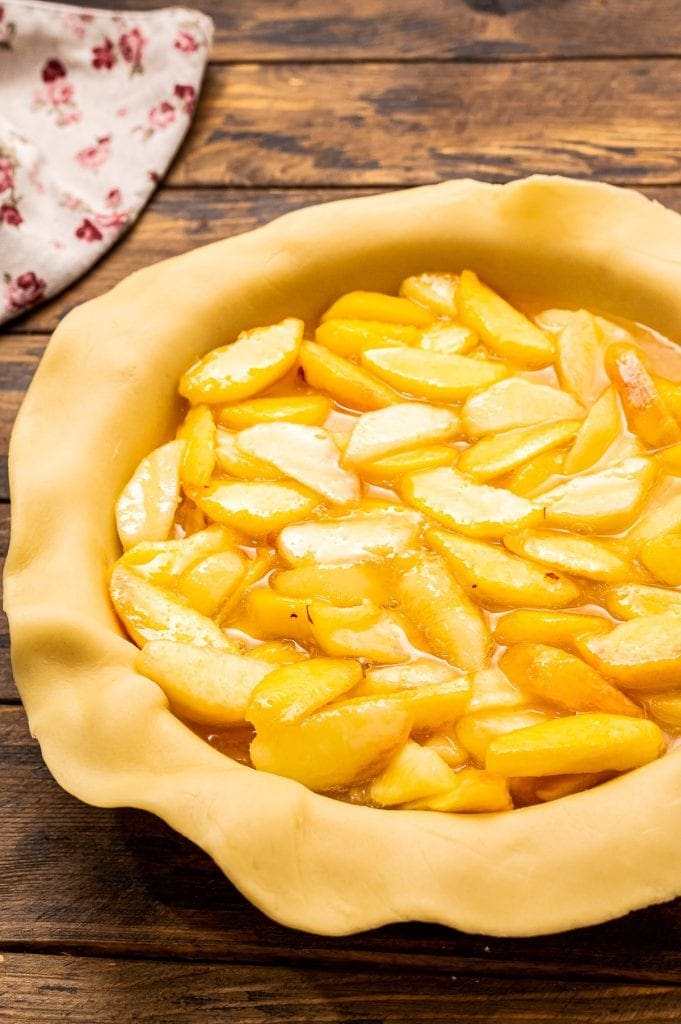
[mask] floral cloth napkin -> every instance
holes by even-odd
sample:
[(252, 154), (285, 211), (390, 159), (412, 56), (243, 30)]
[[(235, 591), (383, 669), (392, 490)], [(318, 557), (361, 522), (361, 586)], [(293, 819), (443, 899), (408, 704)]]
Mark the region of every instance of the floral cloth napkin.
[(0, 324), (56, 293), (85, 272), (135, 219), (168, 167), (187, 130), (193, 114), (212, 38), (212, 20), (197, 11), (170, 8), (141, 13), (105, 11), (30, 0), (0, 0)]

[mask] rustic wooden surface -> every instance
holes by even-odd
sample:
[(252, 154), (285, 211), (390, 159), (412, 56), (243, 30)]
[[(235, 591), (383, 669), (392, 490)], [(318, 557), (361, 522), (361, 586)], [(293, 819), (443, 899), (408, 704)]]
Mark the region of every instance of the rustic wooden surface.
[[(287, 0), (208, 0), (189, 3), (214, 15), (217, 37), (196, 121), (167, 179), (136, 226), (87, 277), (37, 311), (14, 322), (0, 337), (0, 560), (7, 548), (10, 499), (5, 461), (11, 424), (51, 331), (67, 310), (147, 263), (256, 226), (301, 205), (465, 174), (499, 182), (532, 171), (557, 172), (627, 184), (681, 211), (681, 132), (677, 110), (681, 81), (681, 4), (676, 0)], [(262, 917), (226, 880), (207, 857), (152, 816), (129, 810), (101, 810), (81, 805), (54, 784), (27, 729), (11, 673), (6, 621), (0, 620), (0, 1023), (39, 1024), (67, 1019), (74, 1024), (240, 1021), (248, 1024), (275, 1019), (321, 1022), (558, 1021), (606, 1024), (681, 1020), (681, 902), (651, 908), (619, 921), (562, 935), (526, 940), (500, 940), (407, 923), (343, 939), (324, 939), (293, 932)], [(155, 0), (127, 0), (118, 6), (140, 9), (156, 6)]]

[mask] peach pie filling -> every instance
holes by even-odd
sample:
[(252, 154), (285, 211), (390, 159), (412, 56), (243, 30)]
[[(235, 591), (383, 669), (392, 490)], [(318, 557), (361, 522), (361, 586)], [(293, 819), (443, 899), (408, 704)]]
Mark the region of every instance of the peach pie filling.
[(309, 337), (299, 318), (250, 330), (189, 366), (178, 387), (189, 408), (175, 436), (142, 460), (115, 505), (123, 553), (112, 569), (110, 592), (119, 618), (140, 650), (136, 669), (163, 688), (172, 711), (214, 747), (257, 769), (293, 778), (313, 790), (373, 806), (461, 812), (501, 811), (576, 793), (652, 761), (675, 745), (681, 721), (681, 351), (647, 327), (605, 319), (584, 310), (521, 311), (465, 270), (461, 274), (427, 273), (405, 279), (397, 295), (355, 291), (336, 300)]

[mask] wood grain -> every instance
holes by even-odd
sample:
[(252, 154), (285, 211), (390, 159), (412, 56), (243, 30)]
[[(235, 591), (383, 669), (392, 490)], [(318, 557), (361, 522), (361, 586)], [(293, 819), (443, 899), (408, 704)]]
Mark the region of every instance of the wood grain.
[(2, 370), (0, 377), (0, 500), (9, 500), (9, 489), (7, 467), (7, 458), (10, 436), (13, 423), (28, 386), (47, 342), (47, 338), (39, 335), (7, 335), (0, 339), (0, 363)]
[(681, 62), (660, 60), (596, 60), (558, 63), (479, 64), (474, 67), (458, 64), (306, 64), (213, 66), (208, 74), (194, 124), (168, 179), (174, 185), (265, 187), (378, 186), (414, 185), (457, 176), (478, 176), (502, 181), (533, 172), (561, 173), (641, 186), (681, 183), (678, 155), (681, 144), (678, 97), (681, 87)]
[(14, 703), (19, 699), (13, 678), (9, 655), (9, 636), (7, 618), (1, 609), (2, 601), (2, 576), (9, 537), (9, 505), (0, 503), (0, 703), (9, 701)]
[(250, 906), (201, 851), (150, 815), (135, 810), (105, 810), (84, 806), (57, 788), (42, 765), (37, 747), (29, 738), (21, 708), (7, 708), (0, 715), (0, 778), (4, 779), (0, 806), (6, 810), (0, 841), (0, 949), (86, 952), (92, 954), (222, 960), (236, 962), (320, 964), (345, 969), (364, 966), (378, 970), (515, 975), (561, 979), (575, 978), (628, 979), (643, 982), (677, 982), (681, 976), (681, 916), (679, 903), (652, 908), (619, 921), (562, 935), (523, 940), (505, 940), (466, 935), (435, 926), (414, 924), (396, 925), (341, 939), (308, 936), (279, 926)]
[[(337, 59), (489, 59), (504, 60), (603, 55), (680, 54), (681, 31), (676, 0), (514, 0), (401, 0), (400, 4), (376, 0), (270, 0), (266, 3), (211, 0), (190, 0), (182, 6), (201, 9), (215, 18), (216, 30), (213, 61), (258, 61), (299, 59), (321, 61)], [(158, 6), (157, 0), (118, 0), (120, 9), (143, 10)], [(90, 0), (76, 0), (86, 6), (92, 6)]]
[(0, 1013), (0, 1019), (17, 1024), (51, 1024), (67, 1018), (70, 1024), (116, 1021), (120, 1024), (204, 1024), (208, 1020), (238, 1020), (239, 1024), (263, 1024), (280, 1019), (295, 1024), (367, 1024), (371, 1022), (416, 1020), (433, 1024), (480, 1022), (495, 1024), (566, 1022), (570, 1024), (637, 1024), (645, 1012), (659, 1024), (678, 1021), (681, 1010), (681, 992), (678, 988), (590, 983), (578, 987), (567, 981), (537, 981), (521, 979), (511, 987), (506, 979), (487, 977), (424, 975), (414, 985), (414, 979), (394, 970), (379, 974), (355, 970), (341, 972), (307, 967), (270, 967), (175, 963), (8, 954), (0, 965), (0, 999), (4, 989), (12, 1009)]

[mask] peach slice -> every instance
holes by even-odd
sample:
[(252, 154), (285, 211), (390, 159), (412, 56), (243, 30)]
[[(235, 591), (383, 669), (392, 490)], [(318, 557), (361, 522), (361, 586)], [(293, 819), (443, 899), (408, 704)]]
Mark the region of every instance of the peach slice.
[(310, 514), (319, 502), (318, 496), (292, 482), (228, 480), (216, 482), (204, 490), (190, 489), (189, 496), (210, 519), (230, 525), (250, 537), (262, 537)]
[(403, 347), (371, 349), (364, 351), (361, 356), (362, 365), (392, 387), (408, 395), (434, 402), (449, 403), (461, 401), (474, 391), (480, 390), (508, 376), (508, 370), (503, 363), (457, 355), (447, 355), (443, 353)]
[(555, 572), (548, 572), (517, 556), (510, 554), (499, 546), (452, 533), (436, 527), (428, 527), (424, 535), (429, 546), (441, 554), (461, 585), (481, 604), (496, 607), (524, 605), (532, 607), (559, 608), (578, 602), (581, 591), (573, 581)]
[(267, 587), (260, 587), (249, 591), (245, 597), (244, 610), (244, 628), (260, 639), (274, 639), (287, 638), (307, 645), (313, 640), (309, 611), (309, 600), (285, 596)]
[(642, 709), (623, 694), (597, 671), (576, 656), (561, 649), (538, 643), (520, 643), (507, 649), (501, 656), (499, 666), (512, 683), (523, 688), (543, 700), (573, 712), (601, 711), (606, 713), (639, 717), (643, 714)]
[(597, 713), (584, 714), (554, 719), (499, 737), (491, 742), (486, 755), (486, 770), (505, 776), (552, 776), (563, 774), (615, 771), (626, 771), (646, 764), (656, 759), (664, 749), (664, 737), (658, 726), (650, 720), (625, 716)]
[(591, 634), (608, 632), (613, 628), (613, 624), (609, 619), (596, 615), (562, 611), (523, 609), (518, 609), (501, 616), (496, 623), (493, 634), (498, 644), (506, 646), (529, 642), (548, 645), (576, 652), (576, 643), (580, 637)]
[(285, 527), (279, 535), (277, 545), (280, 555), (289, 566), (295, 566), (313, 563), (326, 564), (346, 564), (358, 561), (380, 561), (386, 557), (407, 553), (416, 546), (421, 517), (411, 510), (398, 508), (359, 510), (342, 517), (315, 522), (301, 523)]
[(487, 750), (493, 740), (508, 733), (520, 730), (547, 721), (547, 713), (535, 710), (509, 708), (476, 711), (462, 716), (455, 724), (455, 733), (458, 741), (470, 754), (477, 763), (484, 766)]
[(362, 467), (362, 475), (365, 480), (371, 483), (387, 485), (391, 486), (397, 484), (402, 477), (428, 469), (454, 464), (460, 455), (455, 447), (444, 445), (432, 445), (390, 455), (367, 464)]
[(344, 466), (360, 467), (377, 459), (409, 449), (451, 439), (459, 430), (459, 417), (449, 410), (425, 404), (411, 402), (398, 404), (382, 409), (365, 413), (358, 418), (343, 457)]
[(398, 324), (384, 323), (355, 319), (331, 319), (320, 325), (315, 331), (315, 341), (339, 356), (350, 359), (359, 357), (361, 352), (369, 348), (394, 347), (402, 345), (416, 345), (421, 337), (421, 330), (413, 326)]
[(668, 612), (638, 617), (617, 625), (610, 633), (581, 639), (578, 643), (579, 653), (591, 664), (604, 674), (630, 690), (641, 691), (661, 690), (681, 686), (681, 615)]
[(555, 387), (530, 381), (520, 377), (512, 377), (495, 384), (483, 391), (468, 398), (462, 409), (462, 427), (470, 439), (515, 428), (564, 420), (581, 419), (585, 414), (583, 407), (571, 396)]
[(270, 581), (275, 590), (284, 595), (297, 598), (320, 599), (346, 608), (356, 605), (365, 598), (379, 605), (388, 604), (390, 597), (387, 582), (382, 579), (375, 565), (358, 563), (350, 565), (326, 565), (322, 564), (306, 565), (276, 573)]
[(464, 324), (476, 332), (490, 350), (501, 357), (531, 368), (541, 368), (553, 362), (555, 355), (554, 342), (525, 316), (485, 284), (471, 270), (463, 270), (456, 295), (456, 303), (459, 317)]
[(583, 472), (595, 465), (619, 436), (621, 429), (621, 414), (615, 389), (609, 386), (591, 408), (578, 433), (570, 452), (566, 455), (563, 470), (565, 474), (570, 475)]
[(216, 413), (218, 421), (221, 425), (236, 430), (242, 430), (260, 423), (267, 423), (284, 421), (315, 426), (320, 426), (325, 422), (331, 410), (331, 403), (325, 396), (314, 394), (302, 394), (298, 395), (256, 398), (246, 401), (220, 407)]
[(362, 682), (356, 691), (356, 695), (382, 695), (409, 689), (417, 689), (423, 687), (432, 687), (451, 682), (461, 677), (461, 672), (447, 664), (425, 658), (418, 658), (403, 664), (367, 669)]
[(159, 586), (171, 589), (175, 587), (178, 578), (193, 565), (207, 556), (224, 551), (234, 551), (238, 542), (235, 533), (222, 524), (214, 524), (185, 538), (155, 542), (142, 542), (129, 550), (120, 558), (120, 563), (134, 568), (136, 572)]
[(327, 393), (341, 405), (351, 409), (364, 410), (373, 410), (383, 408), (401, 400), (395, 392), (369, 373), (321, 345), (311, 342), (304, 342), (300, 351), (300, 362), (307, 384)]
[(241, 595), (241, 588), (247, 573), (247, 560), (240, 551), (223, 551), (208, 555), (187, 569), (179, 578), (177, 584), (177, 592), (186, 598), (191, 606), (203, 614), (212, 617), (221, 612), (226, 604), (231, 605), (230, 599)]
[(116, 502), (115, 509), (116, 526), (122, 546), (126, 550), (141, 542), (165, 540), (169, 535), (180, 498), (180, 476), (186, 445), (185, 440), (175, 440), (163, 445), (141, 460)]
[(354, 319), (427, 327), (433, 322), (434, 316), (429, 311), (405, 298), (377, 292), (363, 291), (354, 291), (341, 296), (321, 317), (322, 323), (335, 319)]
[(469, 447), (461, 456), (458, 462), (459, 471), (468, 475), (477, 483), (482, 483), (510, 472), (530, 459), (547, 451), (565, 444), (579, 432), (581, 420), (566, 420), (545, 425), (516, 428), (490, 436), (485, 437)]
[(214, 471), (216, 460), (216, 428), (212, 413), (208, 406), (199, 405), (190, 409), (178, 431), (178, 439), (186, 441), (186, 446), (181, 466), (181, 479), (183, 484), (189, 486), (204, 486), (208, 484)]
[(467, 353), (477, 345), (479, 340), (476, 334), (468, 328), (460, 324), (454, 323), (443, 323), (434, 325), (423, 332), (417, 346), (424, 350), (449, 355), (462, 355)]
[(563, 475), (565, 458), (565, 452), (561, 449), (554, 449), (542, 453), (497, 480), (497, 486), (501, 486), (519, 496), (529, 497), (552, 482), (551, 478)]
[(656, 448), (681, 441), (681, 429), (647, 369), (641, 353), (632, 345), (616, 344), (607, 349), (605, 362), (606, 370), (619, 394), (629, 427), (646, 445)]
[(669, 586), (676, 587), (681, 586), (681, 534), (667, 534), (647, 541), (642, 544), (639, 553), (640, 559), (656, 580)]
[(179, 388), (180, 394), (194, 404), (205, 403), (211, 404), (238, 401), (256, 394), (280, 379), (294, 366), (303, 336), (303, 320), (288, 318), (275, 325), (255, 328), (241, 333), (235, 342), (212, 350), (190, 367), (181, 378)]
[(583, 532), (609, 533), (624, 530), (632, 523), (655, 479), (656, 467), (651, 459), (635, 457), (627, 459), (609, 468), (572, 478), (535, 498), (543, 507), (546, 525)]
[(471, 813), (487, 813), (511, 810), (513, 806), (507, 781), (499, 776), (473, 768), (465, 768), (455, 773), (455, 784), (450, 790), (403, 805), (404, 809), (427, 810), (442, 812)]
[(413, 741), (409, 741), (391, 760), (368, 788), (368, 798), (373, 803), (383, 807), (394, 806), (450, 790), (456, 785), (456, 774), (433, 749), (421, 746)]
[(632, 576), (633, 569), (629, 561), (616, 552), (606, 541), (589, 539), (549, 530), (526, 530), (504, 536), (504, 545), (514, 553), (558, 571), (601, 582), (623, 582)]
[(605, 346), (602, 329), (593, 315), (584, 310), (579, 310), (571, 316), (559, 334), (556, 344), (556, 368), (562, 387), (573, 394), (584, 406), (591, 407), (607, 386), (609, 382), (604, 367)]
[(487, 668), (480, 669), (470, 674), (471, 691), (466, 710), (470, 713), (496, 709), (518, 709), (527, 705), (529, 701), (529, 695), (520, 688), (514, 685), (497, 665), (492, 665)]
[(610, 614), (618, 618), (627, 620), (641, 616), (653, 615), (666, 612), (675, 612), (681, 615), (681, 592), (642, 584), (624, 584), (619, 586), (606, 589), (603, 595), (605, 606)]
[(647, 702), (651, 714), (655, 718), (669, 729), (675, 731), (681, 730), (681, 692), (675, 692), (673, 693), (656, 695), (649, 698)]
[(457, 315), (456, 298), (456, 293), (459, 282), (459, 275), (441, 272), (435, 273), (426, 272), (418, 275), (408, 277), (402, 281), (398, 293), (403, 297), (418, 305), (423, 306), (439, 318), (455, 319)]
[(387, 699), (394, 700), (407, 709), (412, 719), (412, 731), (416, 733), (429, 733), (443, 724), (452, 722), (460, 716), (466, 707), (470, 691), (469, 683), (463, 675), (445, 682), (440, 682), (436, 684), (405, 688), (385, 695)]
[(395, 616), (367, 600), (353, 607), (338, 607), (314, 600), (307, 603), (306, 611), (314, 641), (327, 654), (333, 657), (360, 657), (379, 663), (397, 663), (409, 660), (410, 646), (404, 630)]
[(272, 465), (248, 455), (239, 448), (236, 441), (236, 435), (225, 430), (218, 428), (216, 438), (216, 460), (219, 470), (231, 477), (247, 480), (280, 480), (284, 478), (283, 472)]
[(312, 658), (278, 668), (267, 674), (251, 692), (245, 714), (246, 719), (252, 723), (258, 732), (282, 725), (296, 723), (352, 689), (362, 679), (362, 669), (359, 662), (344, 659)]

